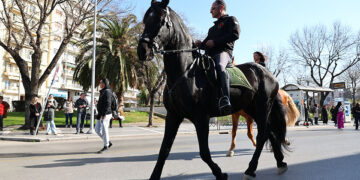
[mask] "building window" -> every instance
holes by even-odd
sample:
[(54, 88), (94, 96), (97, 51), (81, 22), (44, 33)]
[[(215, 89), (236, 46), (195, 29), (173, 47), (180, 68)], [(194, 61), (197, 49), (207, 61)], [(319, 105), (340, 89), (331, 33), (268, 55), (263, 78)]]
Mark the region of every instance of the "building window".
[(55, 29), (58, 30), (62, 30), (62, 24), (58, 22), (55, 22), (54, 25)]
[(61, 41), (61, 37), (59, 36), (54, 36), (54, 40), (57, 41)]
[(11, 82), (8, 80), (6, 80), (4, 81), (5, 85), (4, 83), (5, 89), (10, 89), (11, 85)]
[(61, 11), (57, 9), (56, 12), (57, 15), (62, 16), (62, 12)]

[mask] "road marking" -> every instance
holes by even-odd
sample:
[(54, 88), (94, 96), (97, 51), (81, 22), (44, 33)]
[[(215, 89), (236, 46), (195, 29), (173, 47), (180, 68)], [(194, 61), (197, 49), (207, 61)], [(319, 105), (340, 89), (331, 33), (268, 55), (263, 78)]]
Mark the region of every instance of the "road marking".
[(164, 134), (161, 132), (157, 131), (145, 128), (140, 127), (136, 127), (143, 130), (145, 130), (159, 134)]

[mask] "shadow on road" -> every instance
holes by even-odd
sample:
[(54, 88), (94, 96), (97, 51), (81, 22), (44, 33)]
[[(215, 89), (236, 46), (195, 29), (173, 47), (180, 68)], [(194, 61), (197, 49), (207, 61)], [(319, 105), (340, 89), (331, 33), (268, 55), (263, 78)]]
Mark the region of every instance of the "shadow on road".
[[(355, 180), (359, 179), (360, 175), (359, 166), (360, 168), (360, 153), (357, 154), (322, 160), (290, 165), (288, 171), (282, 175), (277, 175), (277, 167), (256, 171), (257, 176), (256, 179), (260, 180), (264, 179), (269, 180), (302, 180), (306, 179), (313, 180), (338, 180), (342, 179), (351, 180)], [(161, 179), (168, 180), (199, 179), (203, 180), (210, 179), (214, 179), (214, 177), (210, 171), (209, 173), (205, 173), (188, 175), (179, 174), (179, 175), (167, 177), (164, 177)], [(243, 171), (238, 173), (229, 173), (229, 180), (241, 179), (243, 175)]]
[(71, 155), (79, 155), (90, 154), (94, 154), (94, 152), (69, 152), (65, 153), (4, 153), (0, 154), (0, 158), (16, 158), (29, 157), (33, 157), (50, 156), (54, 156)]
[[(158, 154), (151, 154), (153, 155), (135, 156), (117, 157), (109, 158), (111, 157), (101, 158), (103, 157), (95, 158), (86, 158), (72, 159), (56, 160), (55, 163), (38, 165), (24, 166), (27, 168), (53, 168), (62, 167), (79, 166), (83, 166), (87, 164), (107, 163), (122, 162), (139, 162), (139, 163), (147, 161), (153, 161), (155, 162), (157, 160)], [(181, 152), (177, 153), (170, 153), (168, 160), (191, 160), (200, 158), (199, 152)], [(252, 154), (254, 150), (252, 149), (241, 149), (235, 151), (235, 156), (251, 155)], [(213, 158), (220, 158), (225, 157), (227, 152), (225, 151), (215, 151), (211, 153)]]

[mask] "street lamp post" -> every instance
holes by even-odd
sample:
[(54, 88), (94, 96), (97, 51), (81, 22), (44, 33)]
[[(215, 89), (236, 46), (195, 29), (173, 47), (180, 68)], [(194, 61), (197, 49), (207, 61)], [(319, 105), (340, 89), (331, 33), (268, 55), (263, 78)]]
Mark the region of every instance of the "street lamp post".
[(93, 134), (94, 128), (94, 100), (95, 82), (95, 65), (96, 47), (96, 31), (97, 13), (97, 0), (95, 0), (94, 9), (94, 23), (93, 40), (93, 54), (92, 63), (92, 67), (91, 92), (91, 102), (90, 111), (91, 109), (90, 116), (91, 122), (90, 124), (90, 128), (88, 132), (86, 133), (91, 134)]

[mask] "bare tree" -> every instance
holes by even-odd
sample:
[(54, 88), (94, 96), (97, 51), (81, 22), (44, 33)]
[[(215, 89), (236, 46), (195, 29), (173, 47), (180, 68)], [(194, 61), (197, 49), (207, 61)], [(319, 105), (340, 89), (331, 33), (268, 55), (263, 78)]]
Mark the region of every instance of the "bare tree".
[[(310, 76), (314, 83), (320, 87), (329, 86), (333, 82), (335, 78), (339, 76), (360, 61), (360, 32), (356, 37), (348, 27), (343, 26), (339, 23), (333, 23), (332, 29), (328, 30), (325, 26), (320, 25), (309, 28), (305, 28), (300, 32), (298, 31), (290, 36), (290, 43), (296, 56), (294, 63), (307, 66), (310, 70)], [(321, 93), (321, 100), (320, 104), (322, 105), (326, 97), (330, 93)]]
[[(25, 106), (26, 112), (24, 129), (29, 127), (29, 106), (32, 98), (38, 95), (38, 91), (58, 62), (66, 47), (70, 42), (75, 32), (84, 22), (93, 17), (94, 7), (95, 0), (41, 0), (32, 1), (16, 0), (9, 1), (5, 0), (1, 0), (2, 9), (0, 13), (0, 19), (6, 30), (6, 37), (0, 40), (0, 46), (8, 53), (9, 53), (16, 63), (19, 69), (25, 91)], [(49, 33), (51, 19), (50, 17), (55, 10), (64, 14), (63, 22), (62, 22), (64, 34), (60, 45), (45, 70), (41, 73), (40, 67), (42, 60), (44, 44), (52, 38)], [(31, 64), (26, 61), (21, 55), (21, 50), (30, 49), (32, 53), (31, 56)], [(104, 0), (97, 0), (99, 7), (99, 13), (103, 10), (110, 1)], [(17, 14), (13, 12), (17, 10)]]
[(357, 64), (348, 69), (345, 73), (342, 74), (340, 78), (349, 85), (347, 87), (350, 89), (351, 93), (351, 97), (353, 101), (353, 106), (355, 106), (356, 102), (356, 91), (358, 86), (360, 82), (360, 63), (357, 63)]
[[(289, 76), (287, 75), (291, 68), (291, 65), (289, 61), (289, 57), (287, 52), (285, 49), (281, 49), (276, 53), (274, 53), (274, 50), (272, 46), (260, 46), (259, 51), (263, 53), (266, 57), (266, 67), (276, 76), (279, 80), (281, 77), (285, 84), (288, 82), (288, 78)], [(282, 75), (284, 76), (279, 76)]]

